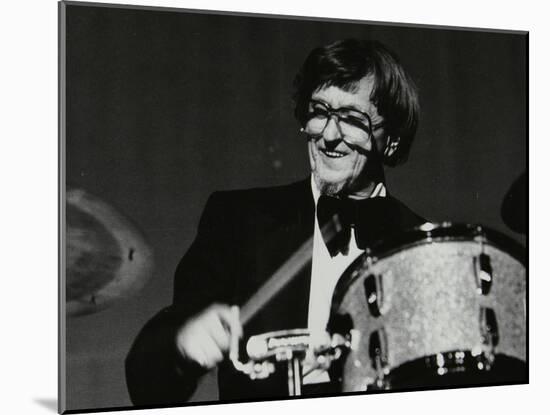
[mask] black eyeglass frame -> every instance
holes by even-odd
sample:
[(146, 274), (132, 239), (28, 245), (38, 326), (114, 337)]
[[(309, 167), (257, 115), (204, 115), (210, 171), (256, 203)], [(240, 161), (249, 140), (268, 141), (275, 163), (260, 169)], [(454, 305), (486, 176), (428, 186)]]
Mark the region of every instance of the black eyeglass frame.
[[(322, 135), (330, 120), (335, 116), (337, 120), (337, 125), (340, 133), (342, 133), (340, 122), (343, 121), (364, 131), (368, 134), (369, 141), (373, 139), (374, 132), (383, 126), (384, 121), (374, 124), (368, 114), (355, 108), (346, 107), (342, 107), (334, 109), (328, 104), (319, 100), (311, 99), (308, 104), (309, 109), (313, 105), (321, 105), (328, 115), (326, 122), (323, 128), (320, 132), (314, 135)], [(352, 119), (354, 118), (341, 113), (342, 110), (351, 111), (361, 115), (365, 118), (368, 124), (367, 126), (363, 121)], [(304, 127), (306, 127), (307, 123), (315, 117), (315, 111), (308, 109), (307, 117)]]

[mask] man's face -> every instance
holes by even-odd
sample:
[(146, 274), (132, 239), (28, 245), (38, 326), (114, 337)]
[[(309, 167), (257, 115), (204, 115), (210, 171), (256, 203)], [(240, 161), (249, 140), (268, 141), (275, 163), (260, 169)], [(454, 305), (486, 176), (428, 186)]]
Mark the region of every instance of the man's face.
[[(344, 135), (336, 121), (336, 117), (331, 117), (328, 122), (320, 137), (311, 138), (308, 143), (310, 164), (318, 188), (325, 194), (344, 194), (349, 196), (366, 197), (373, 187), (373, 182), (377, 180), (373, 172), (378, 172), (381, 167), (379, 158), (374, 157), (374, 151), (383, 154), (386, 141), (386, 136), (382, 127), (373, 131), (372, 141), (364, 137), (360, 141)], [(378, 125), (383, 121), (376, 108), (370, 100), (373, 84), (371, 76), (360, 79), (350, 93), (335, 86), (324, 87), (313, 92), (311, 99), (323, 103), (336, 110), (343, 108), (354, 109), (368, 114), (373, 126)]]

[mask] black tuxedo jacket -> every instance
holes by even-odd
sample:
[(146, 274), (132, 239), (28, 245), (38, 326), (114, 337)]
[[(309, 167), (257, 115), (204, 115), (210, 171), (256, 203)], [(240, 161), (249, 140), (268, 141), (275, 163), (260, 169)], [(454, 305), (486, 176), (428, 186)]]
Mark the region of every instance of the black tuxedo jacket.
[[(195, 240), (179, 264), (175, 276), (173, 305), (160, 312), (149, 321), (137, 337), (126, 360), (126, 376), (130, 396), (134, 405), (177, 405), (185, 402), (193, 392), (200, 376), (204, 373), (201, 368), (181, 358), (175, 347), (175, 333), (185, 320), (214, 303), (243, 304), (279, 266), (313, 234), (315, 208), (309, 179), (285, 186), (214, 193), (209, 199), (202, 215)], [(251, 335), (276, 330), (307, 327), (307, 318), (311, 269), (310, 265), (244, 327), (244, 342)], [(286, 373), (278, 371), (268, 379), (252, 381), (235, 371), (230, 362), (224, 362), (217, 368), (220, 400), (242, 400), (287, 396)], [(391, 208), (384, 212), (388, 226), (381, 238), (395, 231), (419, 225), (423, 220), (400, 202), (390, 196)]]

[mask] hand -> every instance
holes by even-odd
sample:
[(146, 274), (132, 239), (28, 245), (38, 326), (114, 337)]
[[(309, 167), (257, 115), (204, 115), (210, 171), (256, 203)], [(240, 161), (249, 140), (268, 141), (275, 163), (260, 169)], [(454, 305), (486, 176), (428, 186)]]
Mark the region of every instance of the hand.
[(203, 367), (209, 369), (214, 367), (223, 360), (224, 356), (230, 349), (231, 343), (242, 336), (242, 328), (239, 318), (239, 310), (237, 306), (230, 306), (219, 304), (214, 304), (188, 320), (179, 330), (176, 337), (176, 341), (178, 349), (184, 358), (197, 363)]

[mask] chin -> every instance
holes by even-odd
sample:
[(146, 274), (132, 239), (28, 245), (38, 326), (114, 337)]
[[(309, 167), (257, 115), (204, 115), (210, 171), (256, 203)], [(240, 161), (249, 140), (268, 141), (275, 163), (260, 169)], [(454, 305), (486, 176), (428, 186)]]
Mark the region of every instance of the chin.
[(329, 195), (334, 196), (340, 195), (346, 191), (348, 182), (345, 178), (340, 178), (326, 177), (325, 175), (321, 175), (316, 172), (315, 171), (314, 176), (315, 180), (321, 194)]

